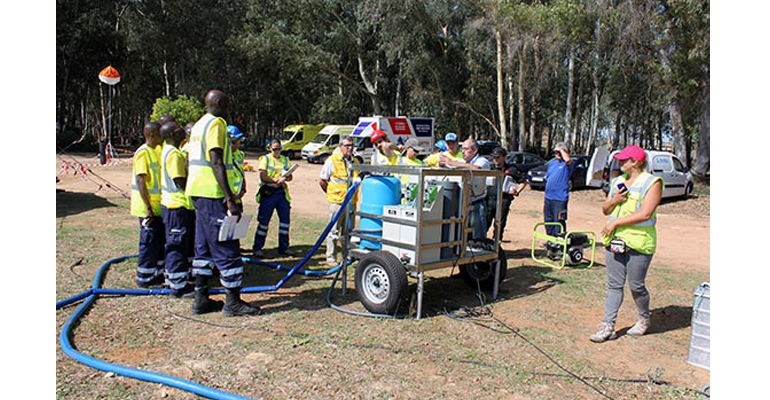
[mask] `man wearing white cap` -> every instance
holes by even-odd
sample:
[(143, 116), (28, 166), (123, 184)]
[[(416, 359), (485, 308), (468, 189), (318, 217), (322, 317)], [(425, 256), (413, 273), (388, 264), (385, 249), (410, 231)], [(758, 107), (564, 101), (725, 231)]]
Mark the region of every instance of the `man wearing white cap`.
[[(447, 150), (440, 154), (446, 157), (455, 161), (463, 162), (463, 154), (458, 143), (458, 136), (454, 133), (451, 132), (446, 134), (445, 138), (445, 142)], [(439, 161), (440, 165), (442, 162), (440, 156)]]

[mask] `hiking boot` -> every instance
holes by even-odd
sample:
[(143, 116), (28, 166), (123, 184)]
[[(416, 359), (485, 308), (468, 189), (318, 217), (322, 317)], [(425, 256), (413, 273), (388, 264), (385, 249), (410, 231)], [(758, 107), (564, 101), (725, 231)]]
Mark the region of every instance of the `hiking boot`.
[(331, 258), (327, 258), (326, 261), (326, 265), (329, 266), (337, 266), (338, 264), (336, 260), (337, 259)]
[(240, 288), (235, 288), (233, 289), (227, 289), (226, 300), (222, 312), (225, 317), (242, 316), (250, 316), (260, 314), (260, 308), (257, 306), (252, 306), (240, 299)]
[(223, 302), (209, 299), (208, 294), (208, 288), (195, 288), (195, 297), (192, 306), (192, 310), (193, 314), (202, 314), (221, 310), (223, 307)]
[(614, 325), (602, 322), (599, 327), (599, 330), (594, 334), (590, 336), (590, 340), (596, 343), (600, 343), (604, 342), (608, 340), (613, 340), (617, 338), (616, 334), (614, 330)]
[(650, 324), (650, 318), (639, 318), (636, 322), (626, 333), (631, 336), (637, 337), (641, 336), (645, 334), (649, 328)]

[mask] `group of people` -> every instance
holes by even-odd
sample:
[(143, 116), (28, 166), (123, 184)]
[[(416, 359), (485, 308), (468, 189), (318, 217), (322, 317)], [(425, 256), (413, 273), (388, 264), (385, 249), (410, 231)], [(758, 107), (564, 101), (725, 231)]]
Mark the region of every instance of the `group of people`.
[[(139, 253), (136, 275), (137, 286), (147, 288), (166, 284), (172, 297), (193, 297), (192, 312), (198, 314), (221, 310), (224, 316), (257, 315), (261, 309), (240, 299), (244, 272), (239, 239), (219, 241), (219, 230), (226, 216), (242, 216), (242, 199), (246, 192), (241, 141), (244, 136), (235, 126), (228, 126), (223, 118), (228, 109), (228, 97), (220, 91), (211, 89), (205, 96), (206, 115), (182, 128), (169, 115), (144, 126), (145, 143), (136, 150), (133, 161), (133, 178), (130, 213), (140, 220)], [(656, 248), (656, 211), (663, 189), (662, 180), (646, 172), (645, 151), (637, 146), (629, 146), (617, 154), (623, 174), (613, 180), (601, 211), (610, 218), (601, 232), (606, 249), (607, 287), (603, 320), (598, 331), (589, 338), (598, 343), (616, 338), (614, 326), (623, 297), (623, 288), (627, 279), (638, 311), (638, 320), (627, 334), (643, 335), (650, 327), (649, 293), (645, 285), (646, 274)], [(415, 139), (408, 139), (401, 149), (392, 143), (385, 132), (375, 129), (370, 138), (375, 151), (371, 161), (372, 165), (405, 165), (502, 171), (514, 183), (502, 193), (499, 227), (501, 238), (507, 223), (511, 202), (528, 185), (525, 176), (506, 161), (507, 150), (499, 147), (493, 150), (491, 163), (479, 154), (479, 144), (471, 137), (460, 144), (456, 133), (447, 133), (423, 161), (417, 157), (423, 150)], [(259, 206), (253, 253), (261, 258), (273, 210), (277, 211), (279, 220), (278, 254), (289, 256), (290, 201), (288, 184), (292, 179), (288, 157), (281, 155), (281, 142), (270, 141), (270, 153), (259, 159), (259, 182), (256, 195)], [(546, 226), (549, 236), (566, 231), (570, 176), (573, 168), (567, 146), (558, 142), (553, 148), (554, 160), (547, 165), (543, 213), (545, 221), (560, 223)], [(346, 136), (322, 167), (319, 184), (326, 195), (330, 220), (338, 212), (347, 192), (348, 171), (354, 162), (352, 138)], [(471, 186), (469, 219), (473, 239), (484, 239), (496, 216), (497, 190), (489, 189), (485, 180), (475, 180)], [(327, 238), (326, 259), (328, 265), (337, 265), (336, 251), (339, 245), (341, 227), (350, 223), (343, 213)], [(209, 281), (216, 274), (227, 293), (224, 302), (209, 299)]]
[[(171, 116), (162, 116), (159, 121), (147, 123), (143, 130), (146, 142), (134, 153), (131, 204), (131, 215), (138, 217), (140, 226), (139, 256), (136, 274), (137, 285), (146, 288), (166, 284), (172, 297), (193, 297), (192, 312), (198, 314), (221, 310), (224, 316), (258, 315), (260, 308), (247, 303), (240, 298), (244, 269), (238, 240), (219, 241), (219, 231), (227, 215), (241, 216), (242, 212), (242, 198), (246, 192), (240, 139), (244, 136), (234, 127), (228, 127), (223, 117), (228, 109), (228, 97), (219, 90), (210, 90), (205, 97), (206, 115), (182, 129)], [(209, 281), (217, 271), (220, 283), (226, 290), (225, 302), (209, 299)]]

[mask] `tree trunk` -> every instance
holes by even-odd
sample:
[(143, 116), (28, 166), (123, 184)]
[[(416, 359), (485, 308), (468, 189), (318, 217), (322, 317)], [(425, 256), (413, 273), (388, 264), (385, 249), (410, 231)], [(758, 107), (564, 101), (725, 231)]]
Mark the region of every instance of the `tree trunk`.
[[(360, 76), (363, 82), (373, 106), (373, 111), (375, 115), (382, 115), (383, 109), (379, 96), (377, 92), (377, 88), (376, 81), (373, 83), (368, 77), (365, 69), (363, 56), (359, 53), (357, 56), (359, 71)], [(376, 80), (376, 74), (375, 77)]]
[(598, 127), (599, 111), (600, 107), (599, 90), (598, 86), (599, 82), (598, 75), (595, 70), (592, 74), (593, 85), (592, 94), (592, 114), (588, 140), (586, 148), (586, 155), (591, 155), (594, 149)]
[(504, 88), (503, 65), (503, 42), (501, 30), (499, 28), (496, 32), (497, 58), (497, 97), (499, 118), (501, 142), (504, 148), (508, 148), (508, 136), (506, 126), (505, 108), (504, 99)]
[[(509, 117), (508, 126), (513, 129), (514, 123), (515, 113), (515, 109), (514, 94), (513, 85), (512, 74), (509, 73), (506, 77), (507, 84), (508, 90), (508, 104), (509, 112), (508, 119)], [(519, 148), (520, 144), (516, 139), (516, 135), (511, 135), (512, 139), (514, 139), (511, 145), (513, 149)]]
[(574, 75), (575, 53), (571, 48), (569, 53), (568, 74), (568, 82), (566, 106), (565, 119), (564, 140), (568, 147), (572, 147), (572, 141), (570, 135), (572, 131), (572, 109), (574, 85)]
[(582, 135), (581, 128), (583, 109), (582, 111), (582, 104), (583, 80), (579, 80), (578, 85), (578, 90), (576, 94), (576, 102), (575, 117), (575, 121), (572, 134), (573, 141), (572, 146), (574, 148), (571, 150), (576, 152), (581, 148), (582, 144), (581, 135)]
[(704, 88), (704, 99), (703, 108), (701, 113), (700, 132), (700, 136), (698, 145), (696, 161), (692, 171), (694, 176), (700, 181), (705, 181), (706, 175), (709, 171), (710, 167), (710, 86), (708, 80)]
[(524, 82), (526, 62), (527, 46), (527, 42), (525, 41), (519, 54), (519, 73), (517, 86), (518, 92), (518, 126), (519, 130), (518, 147), (518, 151), (523, 151), (525, 139), (525, 115), (524, 92)]
[(610, 141), (610, 149), (620, 149), (619, 142), (622, 119), (622, 114), (619, 110), (616, 115), (614, 127), (614, 131)]

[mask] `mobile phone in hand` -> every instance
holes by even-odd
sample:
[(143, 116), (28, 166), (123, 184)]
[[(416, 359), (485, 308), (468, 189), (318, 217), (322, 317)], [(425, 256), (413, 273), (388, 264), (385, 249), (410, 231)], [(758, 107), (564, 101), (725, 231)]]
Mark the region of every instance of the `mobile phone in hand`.
[(619, 183), (617, 186), (619, 192), (623, 192), (628, 190), (627, 185), (626, 187), (625, 183)]

